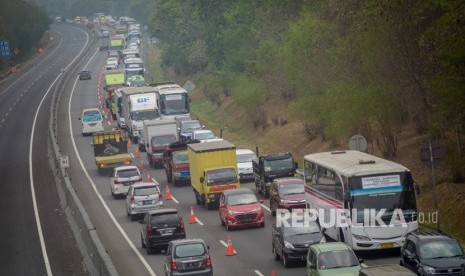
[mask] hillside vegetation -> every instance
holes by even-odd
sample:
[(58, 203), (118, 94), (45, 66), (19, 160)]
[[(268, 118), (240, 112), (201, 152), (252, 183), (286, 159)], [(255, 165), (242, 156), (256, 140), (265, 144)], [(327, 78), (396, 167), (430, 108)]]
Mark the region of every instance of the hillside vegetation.
[[(9, 41), (10, 50), (13, 61), (19, 61), (23, 60), (29, 56), (28, 54), (36, 47), (41, 38), (49, 27), (50, 21), (46, 13), (41, 9), (35, 5), (33, 1), (11, 0), (0, 0), (0, 41), (6, 40)], [(7, 64), (2, 60), (0, 55), (0, 70), (3, 70)], [(13, 49), (17, 49), (19, 50), (18, 54), (14, 54)]]
[(459, 210), (464, 208), (465, 185), (458, 184), (464, 182), (465, 168), (463, 129), (465, 125), (465, 13), (465, 1), (421, 0), (407, 1), (320, 1), (290, 0), (244, 1), (211, 0), (198, 1), (161, 0), (156, 2), (150, 28), (161, 43), (161, 61), (166, 73), (165, 78), (184, 83), (188, 78), (198, 86), (192, 97), (194, 112), (218, 132), (223, 129), (224, 136), (242, 147), (260, 147), (262, 152), (289, 150), (301, 161), (303, 155), (317, 151), (347, 148), (347, 142), (353, 134), (360, 133), (368, 139), (368, 152), (402, 163), (411, 169), (423, 192), (418, 197), (419, 210), (425, 212), (434, 210), (430, 172), (419, 160), (420, 147), (430, 138), (437, 141), (448, 150), (436, 171), (441, 218), (441, 226), (465, 240), (465, 221)]

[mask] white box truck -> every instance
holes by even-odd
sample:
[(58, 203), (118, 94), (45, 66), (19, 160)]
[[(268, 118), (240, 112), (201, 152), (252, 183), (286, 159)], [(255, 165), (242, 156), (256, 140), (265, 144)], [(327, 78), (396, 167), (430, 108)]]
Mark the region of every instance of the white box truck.
[(154, 168), (163, 166), (163, 152), (170, 144), (178, 139), (178, 133), (176, 125), (176, 121), (172, 119), (167, 119), (165, 120), (148, 120), (143, 122), (143, 135), (148, 158), (149, 162)]
[(122, 97), (123, 112), (126, 125), (126, 129), (131, 139), (136, 143), (143, 129), (143, 121), (160, 119), (160, 115), (158, 105), (156, 99), (156, 94), (153, 87), (126, 87), (121, 89)]

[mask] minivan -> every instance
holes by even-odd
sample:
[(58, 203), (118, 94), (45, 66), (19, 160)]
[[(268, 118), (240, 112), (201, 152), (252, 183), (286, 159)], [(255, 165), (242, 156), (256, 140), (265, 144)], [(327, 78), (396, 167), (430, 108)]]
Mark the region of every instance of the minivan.
[(97, 132), (104, 131), (104, 122), (103, 117), (99, 109), (97, 108), (87, 108), (89, 109), (84, 109), (82, 110), (82, 114), (79, 120), (81, 120), (81, 124), (82, 134), (83, 136)]

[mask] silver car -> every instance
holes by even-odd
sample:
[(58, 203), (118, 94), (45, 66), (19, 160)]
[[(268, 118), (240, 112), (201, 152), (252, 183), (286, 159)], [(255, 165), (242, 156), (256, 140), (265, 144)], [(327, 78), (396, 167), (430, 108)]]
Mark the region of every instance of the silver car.
[(161, 192), (158, 183), (146, 182), (142, 183), (133, 184), (129, 189), (126, 198), (126, 205), (127, 215), (130, 216), (132, 222), (139, 217), (152, 210), (158, 209), (163, 207), (162, 193)]
[(135, 183), (142, 182), (142, 176), (137, 166), (121, 166), (113, 169), (113, 170), (110, 176), (110, 187), (112, 196), (116, 199), (119, 196), (125, 196), (128, 192), (130, 186)]

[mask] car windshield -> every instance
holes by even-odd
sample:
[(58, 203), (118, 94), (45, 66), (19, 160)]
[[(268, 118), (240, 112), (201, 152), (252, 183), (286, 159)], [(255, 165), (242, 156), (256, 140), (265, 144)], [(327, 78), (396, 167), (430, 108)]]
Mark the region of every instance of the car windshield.
[(191, 243), (189, 244), (177, 245), (174, 250), (174, 254), (176, 258), (181, 258), (199, 256), (205, 255), (206, 251), (204, 245), (201, 243)]
[(192, 130), (201, 129), (201, 126), (199, 122), (197, 121), (193, 122), (182, 123), (182, 130), (184, 131), (188, 130)]
[(244, 205), (248, 204), (257, 203), (258, 201), (256, 196), (254, 195), (256, 194), (236, 194), (234, 195), (229, 195), (227, 200), (227, 204), (231, 206), (238, 205)]
[(252, 160), (257, 158), (255, 154), (253, 153), (248, 153), (246, 154), (237, 154), (237, 162), (240, 163), (252, 162)]
[(101, 121), (102, 119), (101, 114), (97, 111), (89, 111), (84, 113), (82, 120), (84, 122)]
[(279, 187), (279, 191), (281, 196), (287, 195), (298, 194), (304, 194), (305, 191), (303, 181), (302, 183), (288, 184), (281, 184)]
[(269, 160), (265, 160), (265, 170), (266, 172), (273, 171), (288, 170), (293, 168), (294, 166), (292, 159), (293, 158), (284, 158), (286, 159)]
[(177, 152), (173, 153), (173, 162), (176, 164), (184, 164), (189, 162), (188, 157), (187, 151), (179, 151), (181, 152)]
[(176, 139), (175, 135), (161, 135), (163, 136), (158, 136), (152, 137), (152, 138), (151, 142), (153, 146), (168, 145), (175, 141), (176, 141)]
[(322, 252), (318, 257), (318, 268), (321, 270), (331, 269), (345, 267), (358, 266), (359, 262), (356, 256), (353, 251), (347, 250), (339, 251)]
[(308, 225), (304, 225), (301, 227), (287, 227), (283, 226), (283, 235), (286, 237), (290, 236), (303, 235), (308, 234), (308, 235), (320, 232), (320, 228), (316, 222), (309, 222)]
[(195, 139), (202, 140), (214, 139), (215, 138), (213, 133), (211, 132), (203, 132), (201, 133), (195, 133), (193, 138)]
[(156, 186), (149, 186), (147, 187), (139, 187), (134, 189), (134, 195), (137, 196), (145, 196), (152, 195), (159, 192)]
[(424, 244), (420, 246), (419, 253), (421, 257), (426, 259), (445, 258), (463, 256), (462, 250), (459, 244), (455, 241), (432, 241)]
[(121, 177), (122, 178), (127, 177), (131, 177), (138, 176), (141, 174), (135, 169), (126, 169), (124, 170), (118, 170), (117, 173), (117, 177)]

